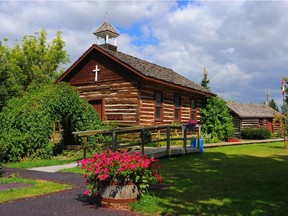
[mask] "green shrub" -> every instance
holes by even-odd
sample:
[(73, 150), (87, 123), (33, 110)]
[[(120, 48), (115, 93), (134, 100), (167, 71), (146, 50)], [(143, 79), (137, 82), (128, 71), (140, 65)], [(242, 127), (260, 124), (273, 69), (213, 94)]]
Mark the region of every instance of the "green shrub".
[[(77, 90), (66, 83), (61, 83), (57, 85), (49, 85), (36, 89), (32, 90), (20, 98), (14, 98), (9, 101), (0, 114), (0, 144), (2, 147), (4, 155), (4, 161), (19, 161), (25, 157), (34, 158), (49, 158), (53, 153), (53, 145), (50, 141), (53, 130), (53, 123), (58, 122), (62, 125), (63, 131), (62, 138), (62, 145), (80, 144), (82, 140), (76, 137), (71, 133), (74, 131), (80, 131), (98, 129), (102, 129), (102, 125), (98, 115), (91, 105), (85, 100), (80, 98)], [(89, 142), (94, 141), (90, 139)]]
[(211, 134), (207, 134), (203, 133), (202, 136), (203, 140), (204, 138), (204, 143), (208, 143), (206, 144), (213, 143), (219, 143), (223, 141), (221, 140), (217, 137), (216, 136), (212, 137)]
[(266, 128), (247, 128), (242, 130), (242, 138), (245, 139), (268, 139), (272, 137), (272, 134), (270, 130)]
[(2, 175), (2, 169), (3, 155), (1, 145), (0, 146), (0, 178)]
[(222, 98), (216, 97), (210, 97), (212, 98), (208, 98), (207, 103), (205, 107), (201, 109), (201, 125), (202, 125), (201, 129), (203, 133), (208, 135), (211, 137), (209, 138), (211, 142), (219, 141), (223, 141), (232, 136), (234, 129), (234, 127), (232, 117), (229, 112), (229, 110), (225, 102)]

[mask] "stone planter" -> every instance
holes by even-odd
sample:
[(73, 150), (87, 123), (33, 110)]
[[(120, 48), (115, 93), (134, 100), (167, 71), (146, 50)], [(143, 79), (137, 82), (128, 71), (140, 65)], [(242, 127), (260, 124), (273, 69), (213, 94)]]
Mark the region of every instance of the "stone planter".
[(100, 203), (102, 207), (112, 208), (123, 209), (128, 209), (129, 207), (129, 203), (134, 202), (138, 200), (140, 195), (139, 188), (135, 183), (133, 180), (125, 181), (111, 180), (113, 181), (101, 181), (100, 184), (99, 189)]

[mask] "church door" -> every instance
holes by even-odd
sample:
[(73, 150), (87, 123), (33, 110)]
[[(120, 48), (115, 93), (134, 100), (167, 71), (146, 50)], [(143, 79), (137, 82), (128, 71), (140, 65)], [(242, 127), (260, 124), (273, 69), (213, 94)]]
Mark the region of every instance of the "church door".
[(103, 99), (99, 99), (97, 100), (92, 100), (88, 102), (94, 107), (94, 108), (98, 113), (101, 120), (103, 121), (104, 119), (104, 112)]

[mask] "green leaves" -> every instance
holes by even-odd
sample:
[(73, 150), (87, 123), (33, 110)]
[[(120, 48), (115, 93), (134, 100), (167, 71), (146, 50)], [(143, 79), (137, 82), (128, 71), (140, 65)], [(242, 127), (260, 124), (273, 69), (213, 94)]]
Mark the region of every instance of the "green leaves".
[(8, 45), (4, 45), (0, 40), (0, 111), (7, 103), (7, 101), (15, 96), (21, 96), (26, 91), (34, 86), (40, 86), (44, 84), (54, 83), (56, 79), (63, 70), (59, 67), (61, 64), (65, 64), (69, 62), (68, 54), (64, 49), (65, 45), (60, 32), (57, 32), (56, 37), (51, 42), (47, 42), (47, 34), (43, 28), (40, 32), (35, 34), (35, 36), (24, 36), (22, 41), (20, 43), (16, 43), (12, 49)]
[(206, 108), (201, 109), (201, 122), (202, 128), (201, 128), (203, 132), (210, 135), (212, 140), (216, 140), (218, 139), (222, 141), (226, 140), (227, 138), (232, 136), (234, 129), (232, 117), (229, 112), (229, 110), (224, 100), (218, 97), (212, 97), (207, 100), (207, 103), (205, 107)]
[(245, 139), (256, 139), (254, 140), (259, 139), (259, 140), (262, 139), (270, 139), (272, 136), (271, 131), (267, 128), (246, 128), (241, 131), (242, 135), (242, 138)]
[(77, 90), (66, 83), (61, 83), (57, 85), (48, 85), (33, 89), (20, 98), (14, 98), (9, 101), (0, 114), (0, 147), (3, 151), (5, 161), (19, 161), (26, 157), (35, 158), (49, 158), (53, 153), (52, 145), (50, 141), (53, 131), (53, 123), (58, 122), (62, 125), (63, 131), (62, 138), (63, 136), (62, 144), (74, 144), (82, 142), (73, 136), (71, 132), (78, 130), (85, 130), (102, 129), (102, 124), (97, 113), (88, 102), (80, 98)]

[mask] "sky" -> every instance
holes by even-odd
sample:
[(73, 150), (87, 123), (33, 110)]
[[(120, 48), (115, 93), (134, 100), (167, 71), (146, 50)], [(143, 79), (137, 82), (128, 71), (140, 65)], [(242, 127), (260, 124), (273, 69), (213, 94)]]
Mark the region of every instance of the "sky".
[(15, 40), (21, 41), (24, 35), (33, 35), (44, 27), (48, 34), (48, 40), (55, 38), (57, 31), (61, 31), (71, 63), (63, 67), (67, 68), (79, 58), (92, 44), (96, 43), (96, 38), (92, 33), (101, 26), (106, 19), (116, 28), (120, 35), (117, 40), (118, 50), (125, 53), (171, 69), (193, 81), (200, 84), (203, 77), (203, 67), (207, 69), (210, 89), (216, 94), (228, 101), (259, 104), (267, 101), (268, 88), (270, 92), (270, 98), (275, 100), (279, 107), (282, 105), (281, 84), (282, 75), (288, 76), (288, 1), (231, 0), (221, 1), (217, 0), (175, 1), (170, 0), (142, 1), (94, 1), (70, 0), (8, 1), (0, 0), (0, 42), (7, 38), (12, 47)]

